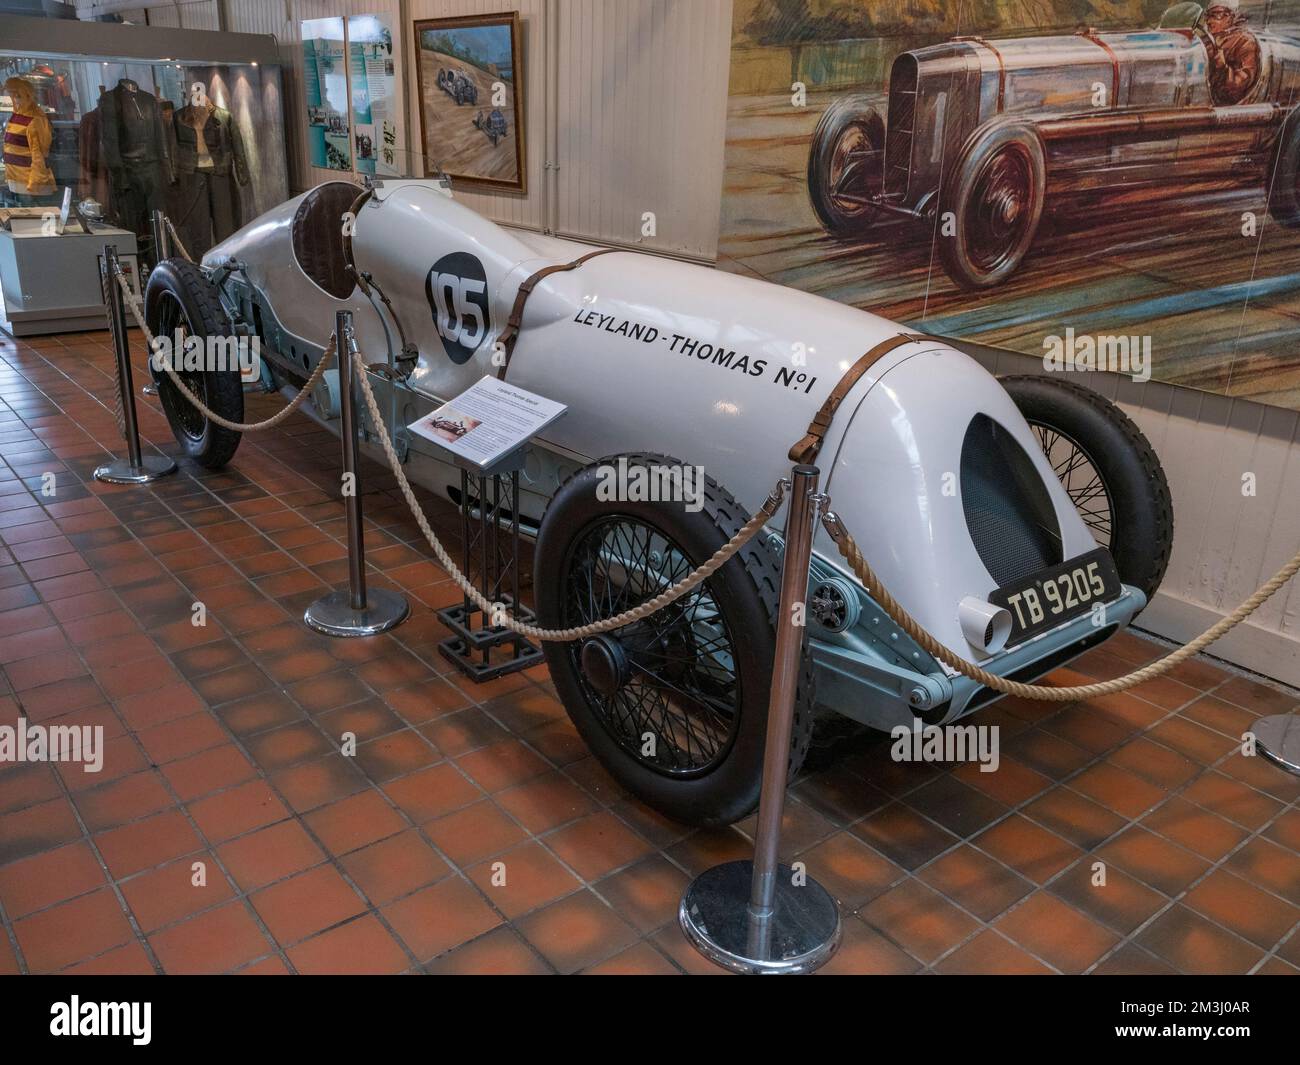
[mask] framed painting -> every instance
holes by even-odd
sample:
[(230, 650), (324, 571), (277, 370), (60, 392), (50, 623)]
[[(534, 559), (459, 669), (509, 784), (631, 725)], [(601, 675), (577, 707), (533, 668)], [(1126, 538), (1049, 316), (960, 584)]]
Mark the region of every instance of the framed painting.
[(451, 18), (418, 20), (413, 24), (425, 173), (439, 171), (457, 181), (490, 188), (526, 193), (523, 78), (518, 11)]

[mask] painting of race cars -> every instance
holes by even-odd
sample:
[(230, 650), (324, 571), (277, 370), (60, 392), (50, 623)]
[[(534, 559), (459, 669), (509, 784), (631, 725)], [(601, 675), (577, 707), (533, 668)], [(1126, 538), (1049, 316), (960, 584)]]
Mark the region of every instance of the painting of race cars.
[(951, 3), (946, 0), (735, 0), (719, 264), (869, 309), (924, 331), (1043, 358), (1062, 366), (1105, 369), (1300, 410), (1300, 0), (1060, 0)]
[(421, 123), (426, 174), (441, 172), (458, 181), (525, 193), (526, 184), (519, 13), (507, 13), (415, 21), (414, 25)]

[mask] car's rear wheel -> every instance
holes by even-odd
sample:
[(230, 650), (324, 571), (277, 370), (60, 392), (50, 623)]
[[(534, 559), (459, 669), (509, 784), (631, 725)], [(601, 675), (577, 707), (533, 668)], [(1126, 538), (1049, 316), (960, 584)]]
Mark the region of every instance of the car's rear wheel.
[(940, 197), (939, 253), (948, 276), (960, 287), (973, 290), (996, 285), (1011, 275), (1019, 266), (1033, 243), (1043, 211), (1046, 175), (1045, 156), (1041, 141), (1033, 129), (1020, 123), (1006, 123), (979, 130), (973, 135), (944, 179)]
[[(552, 680), (572, 721), (597, 759), (631, 793), (674, 820), (695, 825), (728, 825), (746, 816), (757, 805), (761, 780), (780, 582), (780, 559), (761, 533), (714, 575), (673, 604), (635, 624), (577, 642), (545, 644)], [(688, 509), (685, 503), (601, 499), (601, 471), (619, 460), (605, 459), (574, 474), (552, 499), (541, 525), (534, 565), (539, 622), (546, 627), (570, 627), (611, 617), (654, 597), (705, 561), (743, 525), (748, 516), (727, 490), (708, 479), (701, 509)], [(805, 653), (798, 686), (790, 766), (792, 776), (804, 759), (812, 729), (813, 679), (810, 657)], [(625, 455), (629, 468), (679, 466), (676, 460), (654, 455)]]
[(885, 133), (884, 121), (866, 96), (855, 95), (839, 99), (826, 110), (814, 131), (808, 166), (808, 185), (811, 202), (822, 225), (836, 236), (851, 236), (866, 229), (875, 221), (878, 211), (871, 199), (882, 192)]
[(1270, 213), (1279, 223), (1290, 228), (1300, 228), (1300, 107), (1295, 107), (1285, 122), (1279, 137), (1272, 172), (1269, 206)]
[(1052, 467), (1098, 545), (1109, 549), (1123, 582), (1141, 589), (1149, 601), (1159, 586), (1168, 565), (1173, 539), (1173, 510), (1169, 486), (1158, 458), (1144, 434), (1118, 407), (1088, 388), (1053, 377), (1024, 375), (1000, 379), (1038, 439)]
[[(154, 336), (170, 340), (178, 375), (186, 387), (214, 412), (231, 421), (243, 421), (244, 398), (239, 368), (184, 368), (187, 360), (183, 345), (186, 338), (230, 337), (234, 334), (216, 288), (196, 264), (177, 259), (168, 259), (159, 264), (150, 274), (145, 296), (145, 318)], [(205, 467), (219, 468), (231, 460), (242, 434), (213, 423), (180, 392), (169, 374), (150, 365), (168, 423), (186, 456)]]

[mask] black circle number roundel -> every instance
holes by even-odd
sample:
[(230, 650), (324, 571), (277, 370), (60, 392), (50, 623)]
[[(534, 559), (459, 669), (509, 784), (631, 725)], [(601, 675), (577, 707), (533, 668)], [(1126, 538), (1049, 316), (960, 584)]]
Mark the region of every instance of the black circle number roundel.
[(436, 262), (427, 275), (425, 288), (436, 329), (448, 358), (457, 365), (468, 362), (487, 337), (491, 329), (486, 274), (481, 262), (475, 255), (465, 252), (452, 252)]

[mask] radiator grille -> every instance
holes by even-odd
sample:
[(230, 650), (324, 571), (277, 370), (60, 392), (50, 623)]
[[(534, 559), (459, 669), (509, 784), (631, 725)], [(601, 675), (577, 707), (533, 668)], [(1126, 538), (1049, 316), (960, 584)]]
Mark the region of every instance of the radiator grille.
[(912, 168), (912, 151), (917, 107), (918, 67), (915, 58), (905, 53), (896, 59), (891, 69), (885, 159), (884, 191), (886, 195), (902, 196), (906, 193)]
[(1049, 494), (1029, 456), (1002, 426), (980, 413), (970, 423), (963, 442), (960, 479), (962, 503), (967, 527), (976, 551), (999, 587), (1012, 584), (1033, 573), (1063, 561), (1060, 532)]

